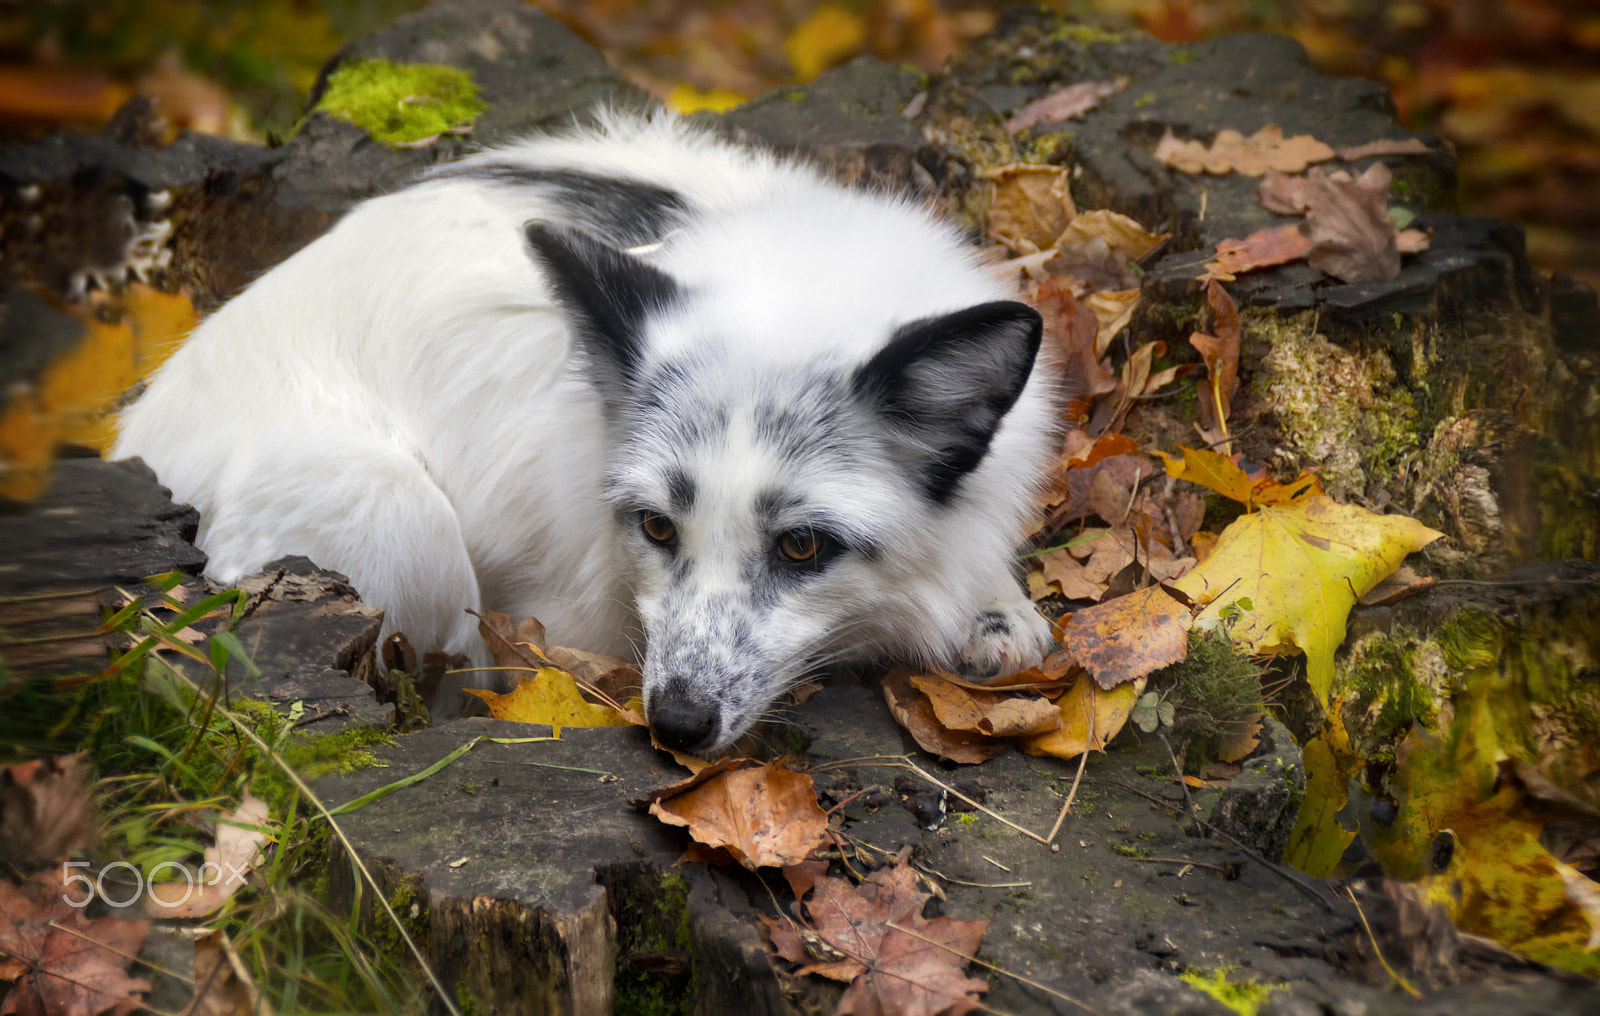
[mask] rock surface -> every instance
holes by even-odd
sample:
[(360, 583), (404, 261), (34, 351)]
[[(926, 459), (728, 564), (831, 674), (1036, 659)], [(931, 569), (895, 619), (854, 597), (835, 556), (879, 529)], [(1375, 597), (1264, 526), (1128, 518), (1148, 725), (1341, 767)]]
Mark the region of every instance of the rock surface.
[[(1227, 1012), (1174, 975), (1188, 968), (1237, 970), (1239, 977), (1282, 986), (1265, 1012), (1409, 1013), (1416, 1003), (1385, 991), (1387, 974), (1363, 957), (1359, 919), (1332, 884), (1274, 866), (1222, 839), (1190, 836), (1179, 818), (1184, 802), (1159, 745), (1126, 739), (1092, 764), (1053, 850), (984, 814), (949, 812), (931, 830), (901, 801), (900, 780), (939, 793), (894, 760), (910, 747), (874, 689), (835, 685), (795, 709), (789, 718), (812, 738), (806, 754), (825, 802), (842, 801), (840, 831), (881, 859), (908, 848), (946, 893), (941, 912), (959, 919), (989, 919), (980, 959), (1043, 984), (1047, 991), (1001, 975), (985, 1003), (1012, 1013), (1078, 1012), (1061, 994), (1104, 1014)], [(440, 978), (502, 1012), (624, 1012), (640, 992), (663, 991), (696, 1000), (685, 1012), (787, 1013), (783, 1000), (827, 1011), (841, 986), (776, 974), (761, 949), (754, 912), (773, 913), (773, 900), (788, 897), (775, 873), (674, 865), (689, 839), (627, 803), (687, 775), (634, 728), (567, 729), (560, 739), (481, 744), (436, 774), (340, 818), (410, 930), (424, 941)], [(1043, 835), (1053, 825), (1076, 766), (1012, 753), (954, 774), (912, 752), (917, 765), (942, 780), (959, 779), (1004, 818)], [(347, 801), (422, 770), (476, 737), (523, 738), (547, 736), (547, 727), (474, 719), (433, 728), (378, 751), (389, 766), (317, 784), (329, 804)], [(1493, 976), (1432, 993), (1423, 1012), (1496, 1014), (1538, 1001), (1541, 1012), (1578, 1014), (1600, 1003), (1600, 993), (1588, 982), (1534, 969), (1497, 988)], [(664, 951), (647, 930), (660, 909), (686, 936)], [(331, 873), (348, 906), (349, 865), (334, 863)]]

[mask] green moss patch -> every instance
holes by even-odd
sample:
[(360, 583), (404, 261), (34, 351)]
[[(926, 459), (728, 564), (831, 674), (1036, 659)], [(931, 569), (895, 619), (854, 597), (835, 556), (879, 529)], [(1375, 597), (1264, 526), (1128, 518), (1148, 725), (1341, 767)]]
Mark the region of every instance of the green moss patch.
[(331, 74), (317, 109), (362, 128), (376, 140), (392, 145), (416, 142), (468, 125), (487, 109), (470, 74), (458, 68), (432, 64), (399, 64), (377, 58), (344, 62)]

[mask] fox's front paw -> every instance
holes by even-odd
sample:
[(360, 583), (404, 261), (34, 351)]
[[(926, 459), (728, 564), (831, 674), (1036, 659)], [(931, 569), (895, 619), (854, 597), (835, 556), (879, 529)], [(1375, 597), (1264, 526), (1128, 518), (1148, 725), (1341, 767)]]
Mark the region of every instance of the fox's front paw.
[(1050, 623), (1025, 601), (1010, 604), (997, 602), (991, 604), (974, 618), (968, 639), (961, 652), (956, 668), (963, 677), (976, 680), (992, 679), (1038, 664), (1054, 647)]

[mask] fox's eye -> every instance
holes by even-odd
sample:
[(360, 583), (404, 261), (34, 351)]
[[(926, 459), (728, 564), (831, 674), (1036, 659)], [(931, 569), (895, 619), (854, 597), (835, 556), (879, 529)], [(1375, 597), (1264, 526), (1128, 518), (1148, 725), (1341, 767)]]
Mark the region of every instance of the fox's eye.
[(791, 530), (780, 535), (778, 546), (784, 557), (793, 562), (805, 562), (813, 559), (819, 551), (819, 541), (814, 531), (807, 529), (803, 530)]
[(675, 524), (666, 516), (655, 513), (645, 513), (642, 518), (641, 527), (644, 533), (649, 539), (658, 544), (670, 544), (676, 539), (677, 535)]

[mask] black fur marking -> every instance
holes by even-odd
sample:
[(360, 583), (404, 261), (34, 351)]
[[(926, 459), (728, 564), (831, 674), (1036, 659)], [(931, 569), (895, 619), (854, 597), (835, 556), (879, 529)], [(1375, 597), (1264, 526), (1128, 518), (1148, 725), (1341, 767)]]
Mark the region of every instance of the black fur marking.
[(506, 163), (477, 163), (449, 167), (427, 178), (471, 179), (544, 189), (552, 192), (571, 218), (607, 241), (622, 247), (635, 247), (659, 241), (686, 218), (693, 208), (684, 195), (667, 188), (630, 179), (602, 176), (575, 170), (544, 168)]
[(992, 611), (985, 611), (979, 615), (977, 620), (980, 626), (982, 634), (989, 635), (1009, 635), (1012, 631), (1010, 623), (1006, 616), (1000, 613)]
[(668, 495), (668, 515), (677, 518), (685, 518), (692, 510), (695, 502), (697, 491), (695, 482), (687, 473), (680, 469), (673, 469), (667, 477)]
[(921, 459), (923, 493), (935, 504), (947, 504), (957, 492), (961, 479), (980, 464), (998, 427), (1020, 395), (1030, 375), (1042, 334), (1042, 320), (1034, 310), (1018, 302), (998, 301), (906, 325), (898, 330), (887, 346), (857, 371), (853, 379), (854, 393), (901, 434), (912, 455)]
[(642, 326), (648, 315), (661, 312), (678, 299), (681, 291), (673, 278), (636, 258), (577, 231), (532, 221), (524, 229), (535, 261), (543, 268), (556, 299), (572, 318), (577, 342), (589, 354), (595, 369), (594, 380), (609, 411), (615, 416), (637, 378), (642, 357)]

